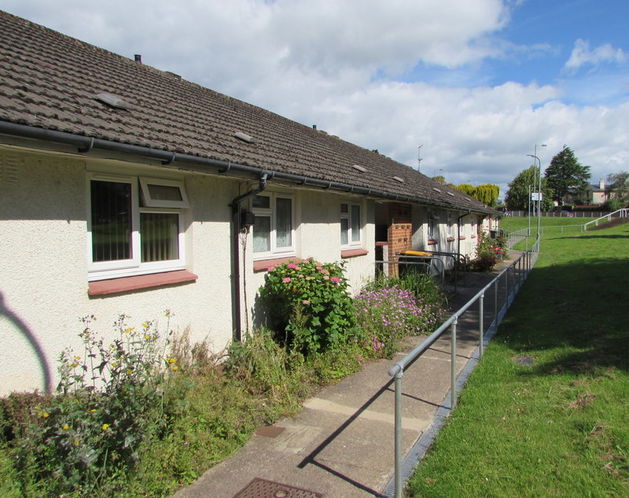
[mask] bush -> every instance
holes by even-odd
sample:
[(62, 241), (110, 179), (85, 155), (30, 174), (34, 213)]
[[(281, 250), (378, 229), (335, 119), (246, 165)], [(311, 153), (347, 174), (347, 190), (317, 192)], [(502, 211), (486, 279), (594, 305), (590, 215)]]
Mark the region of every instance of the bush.
[(311, 259), (305, 262), (282, 264), (267, 273), (264, 286), (259, 291), (260, 302), (265, 312), (268, 327), (273, 331), (275, 340), (291, 349), (301, 352), (305, 355), (337, 349), (348, 343), (355, 333), (355, 315), (342, 264), (331, 263), (321, 264)]
[(502, 260), (508, 256), (507, 245), (507, 240), (503, 233), (499, 233), (496, 238), (490, 238), (487, 234), (482, 233), (476, 251), (476, 258), (471, 261), (471, 266), (474, 271), (488, 271), (492, 270), (498, 261)]
[(371, 357), (389, 357), (399, 349), (401, 340), (406, 336), (417, 335), (431, 332), (442, 320), (445, 298), (432, 278), (426, 274), (412, 273), (401, 278), (390, 278), (382, 276), (369, 283), (355, 298), (355, 302), (362, 343), (367, 355)]

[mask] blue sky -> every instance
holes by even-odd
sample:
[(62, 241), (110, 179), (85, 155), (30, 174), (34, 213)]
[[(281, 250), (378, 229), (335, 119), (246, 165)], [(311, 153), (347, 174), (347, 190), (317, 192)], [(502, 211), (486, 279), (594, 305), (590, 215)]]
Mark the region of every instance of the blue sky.
[(130, 58), (140, 52), (146, 64), (179, 74), (189, 80), (324, 130), (416, 168), (418, 146), (422, 145), (422, 171), (430, 176), (442, 173), (452, 183), (499, 183), (502, 197), (510, 181), (529, 164), (536, 143), (549, 145), (540, 152), (543, 168), (564, 145), (569, 145), (583, 164), (591, 166), (593, 182), (611, 173), (629, 170), (629, 36), (625, 33), (629, 12), (628, 0), (361, 0), (190, 0), (184, 3), (162, 0), (115, 0), (93, 3), (77, 0), (0, 0), (2, 9)]

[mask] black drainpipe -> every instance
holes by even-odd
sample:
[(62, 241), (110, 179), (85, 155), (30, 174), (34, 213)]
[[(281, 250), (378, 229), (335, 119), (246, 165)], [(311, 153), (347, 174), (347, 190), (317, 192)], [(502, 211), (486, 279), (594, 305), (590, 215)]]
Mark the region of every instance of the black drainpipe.
[(268, 173), (263, 171), (259, 179), (259, 186), (233, 199), (230, 205), (232, 209), (231, 235), (232, 265), (232, 304), (233, 341), (242, 341), (241, 312), (240, 267), (239, 235), (241, 228), (241, 212), (240, 207), (243, 201), (256, 195), (266, 189), (267, 185)]

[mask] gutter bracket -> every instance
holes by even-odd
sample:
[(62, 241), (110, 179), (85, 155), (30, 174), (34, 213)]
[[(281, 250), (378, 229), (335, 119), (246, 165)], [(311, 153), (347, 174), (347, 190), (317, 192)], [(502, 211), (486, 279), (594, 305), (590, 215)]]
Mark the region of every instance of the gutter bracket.
[(94, 137), (90, 137), (89, 142), (85, 147), (78, 148), (78, 152), (81, 153), (88, 153), (93, 149), (95, 141)]
[(218, 170), (218, 173), (225, 173), (230, 171), (232, 165), (231, 161), (228, 161), (227, 166), (224, 168)]
[(176, 152), (172, 152), (172, 153), (171, 157), (167, 160), (161, 162), (162, 165), (169, 165), (173, 163), (176, 159)]

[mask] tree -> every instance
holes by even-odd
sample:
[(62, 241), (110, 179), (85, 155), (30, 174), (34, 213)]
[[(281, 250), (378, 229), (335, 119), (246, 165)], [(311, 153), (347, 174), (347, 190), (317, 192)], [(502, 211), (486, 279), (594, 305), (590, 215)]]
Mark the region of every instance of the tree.
[(468, 184), (462, 184), (453, 187), (458, 190), (478, 200), (491, 207), (495, 207), (499, 194), (499, 185), (488, 184), (476, 186)]
[(619, 208), (625, 207), (629, 205), (629, 173), (625, 171), (622, 172), (608, 175), (607, 179), (608, 185), (608, 189), (610, 193), (610, 200), (616, 200)]
[(499, 193), (499, 186), (492, 184), (484, 184), (476, 187), (476, 193), (472, 196), (485, 204), (491, 207), (495, 207), (498, 199)]
[(586, 195), (590, 177), (589, 166), (584, 166), (580, 164), (572, 150), (565, 145), (562, 150), (554, 156), (545, 172), (545, 176), (549, 186), (554, 192), (554, 199), (559, 205), (563, 205), (566, 198), (570, 194), (575, 200)]
[[(529, 192), (533, 192), (534, 188), (538, 183), (539, 167), (532, 166), (519, 173), (509, 185), (509, 189), (506, 194), (505, 199), (506, 206), (510, 210), (527, 210), (529, 205)], [(542, 210), (548, 211), (552, 206), (553, 191), (548, 187), (548, 182), (546, 178), (542, 178), (541, 182), (542, 188)]]

